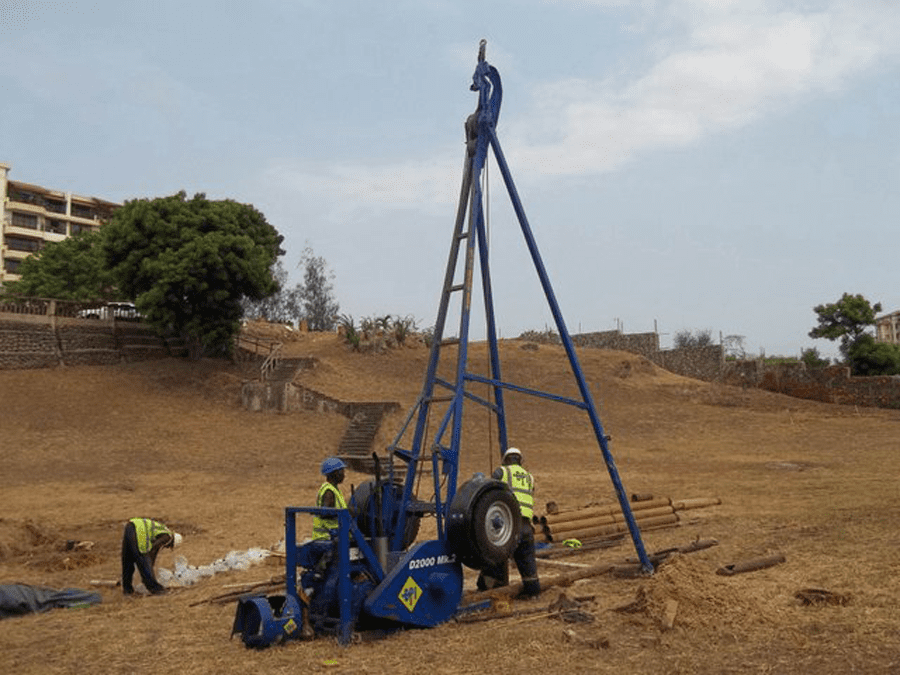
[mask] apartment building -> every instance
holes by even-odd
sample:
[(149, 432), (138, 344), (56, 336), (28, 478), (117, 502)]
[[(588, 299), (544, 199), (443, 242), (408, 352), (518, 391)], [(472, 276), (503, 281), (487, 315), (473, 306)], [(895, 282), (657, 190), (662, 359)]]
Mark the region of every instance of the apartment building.
[(10, 180), (9, 175), (11, 167), (0, 162), (0, 284), (20, 279), (18, 271), (22, 261), (30, 255), (40, 250), (49, 242), (59, 241), (82, 232), (98, 230), (103, 223), (109, 220), (119, 204), (92, 197), (85, 197), (28, 183)]
[(876, 341), (881, 343), (900, 344), (900, 311), (896, 311), (876, 318)]

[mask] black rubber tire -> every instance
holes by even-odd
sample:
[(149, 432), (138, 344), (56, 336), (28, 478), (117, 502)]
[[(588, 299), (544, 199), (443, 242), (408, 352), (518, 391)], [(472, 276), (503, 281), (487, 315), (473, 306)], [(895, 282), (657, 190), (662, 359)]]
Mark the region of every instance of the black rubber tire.
[[(374, 538), (377, 534), (377, 523), (369, 511), (375, 499), (377, 489), (375, 480), (368, 480), (355, 489), (351, 504), (353, 508), (357, 524), (364, 536)], [(407, 514), (402, 545), (402, 550), (407, 549), (415, 540), (418, 534), (420, 522), (420, 516), (415, 514)], [(385, 492), (392, 490), (395, 504), (399, 504), (402, 496), (403, 487), (397, 483), (390, 486), (386, 483), (381, 486)], [(399, 509), (395, 509), (388, 522), (384, 523), (386, 536), (395, 529), (400, 515)]]
[(469, 531), (470, 537), (469, 543), (474, 557), (472, 566), (478, 569), (500, 565), (509, 559), (517, 545), (520, 536), (521, 518), (518, 502), (513, 494), (508, 489), (492, 488), (485, 491), (475, 502), (470, 515)]

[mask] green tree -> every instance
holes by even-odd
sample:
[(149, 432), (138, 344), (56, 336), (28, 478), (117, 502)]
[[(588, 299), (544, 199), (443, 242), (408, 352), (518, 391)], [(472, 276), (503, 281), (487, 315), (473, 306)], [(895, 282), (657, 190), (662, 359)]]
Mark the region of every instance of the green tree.
[(818, 325), (810, 331), (809, 337), (833, 340), (840, 339), (839, 350), (854, 375), (860, 376), (900, 374), (900, 346), (876, 342), (869, 330), (875, 323), (877, 314), (882, 310), (881, 303), (872, 304), (861, 294), (852, 295), (845, 292), (838, 302), (815, 306), (814, 310), (818, 317)]
[(822, 357), (817, 348), (812, 347), (810, 348), (802, 349), (800, 360), (805, 364), (807, 368), (813, 370), (827, 367), (830, 363), (829, 359)]
[(288, 274), (280, 260), (275, 263), (272, 274), (279, 288), (272, 294), (258, 300), (244, 298), (242, 305), (244, 316), (250, 318), (260, 318), (271, 322), (288, 323), (299, 322), (303, 315), (301, 304), (302, 286), (298, 284), (292, 288), (287, 288)]
[(854, 375), (863, 376), (886, 375), (900, 375), (900, 345), (885, 343), (877, 343), (870, 334), (862, 334), (849, 346), (848, 357), (851, 367), (851, 371)]
[(315, 331), (329, 331), (334, 329), (338, 320), (339, 305), (334, 297), (332, 280), (334, 276), (327, 268), (324, 258), (314, 255), (312, 250), (308, 245), (303, 251), (300, 264), (305, 268), (303, 288), (301, 294), (304, 316), (308, 324), (309, 329)]
[(833, 341), (840, 339), (839, 351), (845, 359), (849, 359), (851, 346), (875, 324), (875, 318), (881, 310), (881, 303), (872, 305), (863, 295), (844, 293), (838, 302), (818, 305), (813, 308), (817, 316), (817, 326), (810, 330), (809, 337), (827, 339)]
[(147, 322), (163, 330), (174, 330), (186, 339), (191, 359), (204, 355), (229, 353), (242, 316), (241, 299), (258, 300), (277, 291), (277, 282), (271, 273), (277, 257), (284, 253), (280, 247), (283, 238), (255, 207), (228, 200), (210, 201), (201, 193), (188, 200), (184, 191), (170, 197), (131, 200), (116, 212), (111, 222), (103, 228), (102, 248), (106, 267), (112, 271), (123, 293), (134, 300)]
[(105, 265), (100, 247), (100, 234), (86, 232), (61, 241), (48, 243), (42, 250), (24, 260), (20, 268), (21, 279), (7, 284), (6, 290), (14, 295), (82, 301), (111, 300), (129, 300), (115, 286), (113, 277)]

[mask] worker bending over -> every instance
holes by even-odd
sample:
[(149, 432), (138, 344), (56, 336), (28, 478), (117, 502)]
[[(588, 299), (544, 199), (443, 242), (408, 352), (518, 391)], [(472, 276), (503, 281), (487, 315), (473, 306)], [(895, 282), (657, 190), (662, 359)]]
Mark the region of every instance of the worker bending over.
[(181, 544), (182, 536), (166, 527), (163, 523), (146, 518), (131, 518), (124, 529), (121, 553), (122, 565), (122, 588), (125, 595), (134, 594), (133, 575), (136, 567), (146, 588), (153, 595), (165, 593), (166, 589), (155, 579), (154, 567), (158, 553), (163, 548), (173, 548)]
[[(517, 499), (522, 519), (519, 541), (513, 553), (513, 557), (522, 580), (523, 587), (518, 597), (523, 598), (534, 598), (540, 594), (540, 584), (537, 572), (535, 553), (534, 531), (532, 523), (534, 499), (534, 480), (532, 475), (522, 467), (522, 454), (518, 448), (510, 447), (503, 454), (502, 465), (493, 472), (492, 477), (507, 484)], [(508, 562), (505, 561), (499, 565), (486, 568), (480, 573), (477, 583), (478, 590), (486, 590), (508, 585)]]

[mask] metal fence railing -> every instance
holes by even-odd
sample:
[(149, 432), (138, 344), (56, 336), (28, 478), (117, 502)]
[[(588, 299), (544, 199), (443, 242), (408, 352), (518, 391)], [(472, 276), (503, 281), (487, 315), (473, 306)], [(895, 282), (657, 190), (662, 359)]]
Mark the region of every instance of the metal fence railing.
[(87, 303), (44, 298), (40, 298), (8, 295), (0, 295), (0, 312), (29, 315), (56, 316), (76, 317), (79, 310), (88, 307), (98, 306), (102, 303)]
[(242, 355), (263, 360), (260, 366), (260, 379), (265, 382), (278, 367), (282, 359), (283, 343), (275, 339), (238, 334), (235, 341), (235, 353), (239, 359)]
[(0, 312), (24, 315), (73, 318), (114, 319), (122, 321), (140, 321), (141, 317), (132, 303), (97, 301), (77, 301), (20, 296), (8, 294), (0, 294)]
[(74, 316), (80, 307), (82, 303), (72, 303), (65, 301), (51, 299), (5, 295), (0, 295), (0, 311), (15, 314), (47, 316), (65, 316), (70, 315)]

